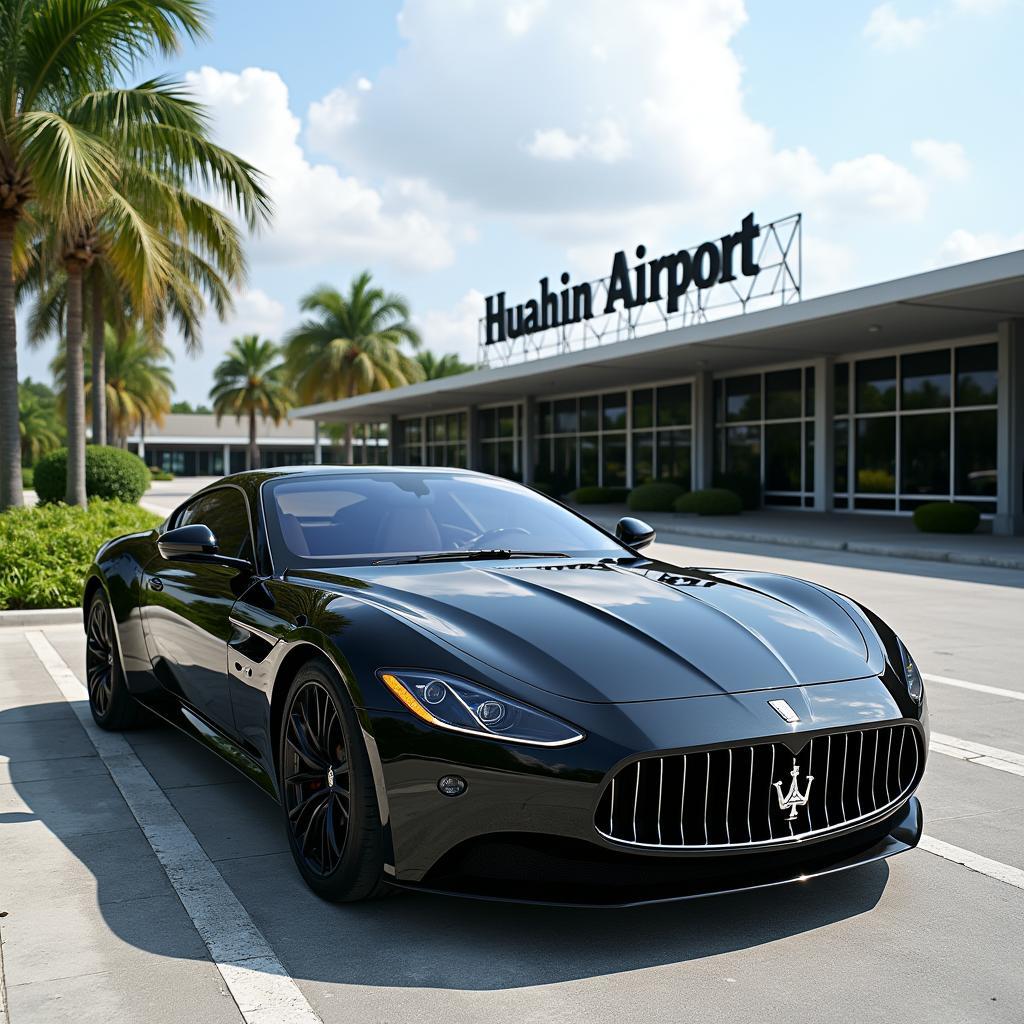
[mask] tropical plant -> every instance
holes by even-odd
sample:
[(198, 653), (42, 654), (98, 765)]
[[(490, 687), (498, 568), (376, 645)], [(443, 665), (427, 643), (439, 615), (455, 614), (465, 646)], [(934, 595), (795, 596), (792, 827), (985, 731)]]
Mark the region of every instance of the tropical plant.
[[(105, 405), (109, 413), (111, 437), (122, 447), (128, 435), (140, 424), (151, 421), (161, 425), (171, 406), (171, 397), (174, 387), (172, 375), (168, 360), (172, 358), (170, 351), (156, 337), (148, 337), (138, 325), (119, 334), (108, 324), (105, 329), (104, 361), (105, 365), (104, 383)], [(66, 392), (66, 355), (62, 351), (50, 363), (58, 393), (63, 397)], [(98, 386), (93, 376), (91, 353), (87, 353), (84, 367), (85, 395), (87, 400), (92, 399)]]
[[(420, 343), (419, 334), (410, 322), (409, 306), (404, 297), (371, 285), (372, 275), (366, 270), (353, 279), (346, 295), (324, 284), (301, 299), (301, 311), (312, 314), (285, 339), (285, 360), (298, 400), (304, 404), (348, 398), (369, 392), (403, 386), (424, 379), (424, 370), (415, 359), (401, 350), (402, 343), (416, 349)], [(344, 463), (352, 463), (352, 424), (345, 423)]]
[(260, 339), (256, 334), (234, 339), (225, 358), (214, 370), (214, 386), (209, 393), (218, 424), (224, 415), (234, 415), (237, 422), (244, 415), (248, 416), (249, 438), (247, 457), (247, 469), (259, 468), (259, 451), (257, 439), (257, 416), (279, 423), (285, 418), (293, 400), (291, 390), (286, 382), (284, 366), (280, 361), (280, 350), (272, 341)]
[(22, 465), (32, 466), (40, 457), (57, 448), (62, 444), (61, 429), (53, 401), (47, 401), (23, 385), (19, 389), (19, 425)]
[[(133, 453), (115, 447), (90, 445), (86, 449), (86, 485), (88, 497), (137, 503), (150, 484), (150, 474), (142, 459)], [(41, 504), (57, 502), (63, 499), (67, 469), (68, 448), (60, 448), (41, 458), (35, 469), (35, 490)]]
[(416, 354), (416, 360), (421, 366), (425, 379), (436, 379), (460, 374), (475, 369), (473, 365), (465, 363), (456, 353), (449, 353), (439, 356), (427, 349)]

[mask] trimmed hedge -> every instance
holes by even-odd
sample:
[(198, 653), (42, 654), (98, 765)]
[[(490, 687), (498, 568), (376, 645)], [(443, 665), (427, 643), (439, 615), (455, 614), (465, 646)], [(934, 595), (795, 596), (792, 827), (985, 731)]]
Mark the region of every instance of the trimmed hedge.
[(27, 490), (34, 489), (34, 471), (33, 467), (22, 467), (23, 484), (23, 488)]
[(673, 511), (675, 501), (685, 493), (682, 487), (675, 484), (663, 482), (656, 482), (639, 485), (629, 493), (627, 503), (630, 510), (637, 512), (669, 512)]
[(152, 481), (172, 481), (175, 479), (174, 474), (166, 471), (158, 467), (147, 467)]
[(569, 493), (568, 500), (576, 504), (596, 504), (619, 503), (626, 501), (629, 494), (629, 488), (620, 487), (583, 486)]
[(714, 515), (738, 515), (742, 509), (742, 502), (739, 496), (733, 491), (722, 488), (711, 488), (692, 492), (679, 497), (674, 504), (675, 511), (681, 513), (692, 513), (703, 516)]
[(974, 532), (980, 520), (980, 514), (977, 508), (966, 503), (948, 502), (932, 502), (920, 506), (913, 512), (913, 521), (919, 531), (930, 533), (943, 533), (966, 534)]
[(161, 518), (135, 505), (96, 499), (86, 508), (53, 503), (32, 508), (14, 508), (0, 514), (0, 552), (0, 609), (49, 608), (71, 607), (80, 603), (86, 572), (101, 544), (110, 539), (128, 533), (152, 529)]
[[(150, 474), (143, 461), (138, 456), (119, 448), (91, 445), (86, 447), (85, 458), (86, 497), (134, 503), (138, 502), (149, 486)], [(42, 457), (35, 466), (35, 489), (40, 503), (63, 501), (66, 493), (67, 448), (60, 448)]]
[(753, 475), (730, 472), (728, 473), (715, 473), (714, 484), (715, 489), (724, 489), (732, 491), (739, 496), (744, 510), (758, 510), (761, 505), (761, 485), (759, 479)]

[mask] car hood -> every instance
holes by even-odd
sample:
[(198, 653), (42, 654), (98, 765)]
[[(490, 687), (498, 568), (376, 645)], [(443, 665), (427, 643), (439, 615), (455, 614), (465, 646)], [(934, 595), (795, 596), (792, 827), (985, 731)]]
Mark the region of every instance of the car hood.
[[(346, 568), (344, 574), (298, 573), (325, 583), (332, 579), (357, 599), (373, 603), (413, 623), (474, 658), (531, 685), (574, 700), (618, 703), (741, 692), (855, 679), (882, 672), (885, 654), (876, 635), (851, 602), (813, 584), (774, 574), (681, 568), (646, 560), (636, 565), (560, 561), (540, 564), (521, 560), (504, 563), (463, 563)], [(400, 653), (394, 650), (388, 658), (401, 665)]]

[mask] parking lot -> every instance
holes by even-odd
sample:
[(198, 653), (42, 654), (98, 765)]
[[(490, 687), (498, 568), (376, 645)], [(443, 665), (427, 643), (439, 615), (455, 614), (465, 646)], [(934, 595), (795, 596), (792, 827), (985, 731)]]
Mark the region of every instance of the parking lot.
[(361, 906), (328, 906), (307, 891), (293, 867), (276, 806), (229, 767), (164, 726), (107, 741), (85, 718), (83, 633), (80, 624), (0, 629), (0, 1024), (75, 1022), (366, 1021), (763, 1021), (1022, 1021), (1024, 1008), (1024, 573), (828, 552), (658, 544), (654, 552), (680, 564), (755, 566), (814, 579), (865, 602), (898, 628), (926, 675), (934, 747), (923, 787), (926, 848), (852, 872), (757, 893), (621, 911), (567, 910), (407, 896)]

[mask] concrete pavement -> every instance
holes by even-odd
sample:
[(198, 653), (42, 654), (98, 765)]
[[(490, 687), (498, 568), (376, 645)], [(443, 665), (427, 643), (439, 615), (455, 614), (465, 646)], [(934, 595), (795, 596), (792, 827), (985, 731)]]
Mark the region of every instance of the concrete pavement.
[[(356, 1021), (643, 1021), (891, 1020), (1021, 1021), (1024, 1004), (1020, 951), (1024, 890), (924, 851), (798, 887), (632, 911), (570, 911), (407, 896), (365, 906), (329, 906), (310, 894), (293, 868), (275, 805), (213, 756), (165, 727), (126, 734), (132, 749), (260, 932), (314, 1014), (328, 1024)], [(10, 1023), (272, 1020), (243, 1015), (137, 821), (22, 629), (0, 630), (0, 914), (0, 932)], [(862, 600), (897, 626), (925, 672), (1024, 695), (1020, 625), (1024, 620), (1024, 573), (809, 550), (786, 560), (781, 549), (711, 550), (705, 542), (699, 549), (658, 543), (652, 552), (678, 563), (749, 566), (810, 577)], [(922, 789), (927, 835), (1018, 871), (1024, 868), (1024, 777), (935, 752)], [(1024, 701), (933, 682), (927, 686), (935, 732), (1024, 756)], [(85, 666), (81, 627), (42, 626), (44, 638), (79, 678)]]

